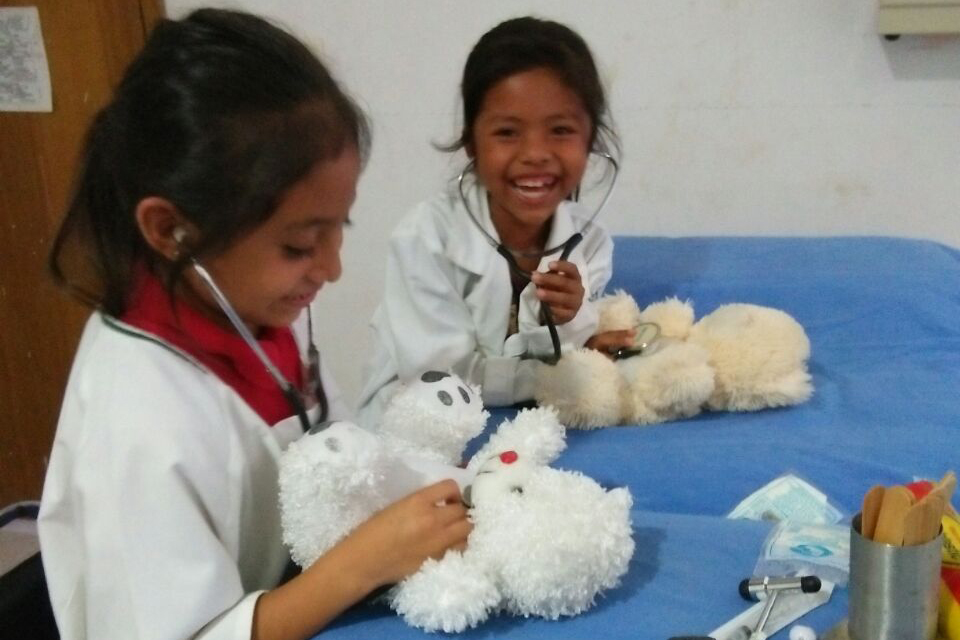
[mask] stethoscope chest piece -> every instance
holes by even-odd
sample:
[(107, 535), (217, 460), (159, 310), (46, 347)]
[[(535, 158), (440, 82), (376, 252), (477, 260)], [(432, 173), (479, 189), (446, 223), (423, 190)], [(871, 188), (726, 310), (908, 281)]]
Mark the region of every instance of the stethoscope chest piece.
[(615, 359), (624, 359), (643, 354), (648, 351), (659, 338), (661, 331), (660, 327), (657, 323), (651, 322), (644, 322), (635, 326), (636, 335), (633, 346), (629, 348), (622, 348), (615, 351), (612, 354)]

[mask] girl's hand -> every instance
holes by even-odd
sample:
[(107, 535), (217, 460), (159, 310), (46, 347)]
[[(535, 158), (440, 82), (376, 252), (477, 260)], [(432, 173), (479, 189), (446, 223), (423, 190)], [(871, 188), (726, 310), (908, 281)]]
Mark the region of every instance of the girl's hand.
[(636, 329), (628, 329), (603, 332), (596, 334), (587, 340), (585, 347), (599, 351), (608, 357), (613, 358), (613, 353), (622, 348), (630, 348), (634, 346), (634, 342), (636, 335)]
[(428, 557), (439, 558), (450, 548), (463, 549), (472, 526), (468, 521), (457, 484), (452, 480), (446, 480), (420, 490), (392, 504), (371, 517), (319, 558), (298, 576), (258, 598), (255, 606), (252, 635), (253, 640), (292, 640), (311, 637), (347, 608), (380, 586), (398, 582), (418, 569)]
[(553, 315), (555, 324), (559, 325), (567, 323), (575, 317), (582, 304), (585, 291), (581, 281), (581, 277), (575, 264), (568, 261), (554, 261), (548, 264), (550, 271), (545, 273), (535, 271), (530, 278), (537, 288), (537, 295), (541, 302), (549, 307)]
[(461, 499), (458, 485), (452, 480), (445, 480), (420, 490), (386, 507), (357, 528), (351, 536), (356, 544), (371, 560), (372, 581), (377, 585), (396, 583), (418, 570), (427, 558), (440, 559), (448, 549), (463, 550), (472, 527)]

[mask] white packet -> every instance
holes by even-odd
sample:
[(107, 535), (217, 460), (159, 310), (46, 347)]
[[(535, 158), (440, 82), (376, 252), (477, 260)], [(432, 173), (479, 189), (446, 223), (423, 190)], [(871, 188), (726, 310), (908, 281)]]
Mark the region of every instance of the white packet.
[(756, 576), (798, 576), (813, 575), (842, 587), (847, 584), (849, 573), (850, 551), (850, 529), (848, 525), (812, 525), (784, 522), (774, 527), (768, 535), (764, 543), (753, 573)]
[(780, 522), (799, 522), (809, 524), (836, 524), (845, 518), (844, 513), (830, 501), (826, 495), (807, 481), (792, 473), (787, 473), (773, 480), (745, 498), (728, 514), (727, 518), (736, 519), (766, 520)]

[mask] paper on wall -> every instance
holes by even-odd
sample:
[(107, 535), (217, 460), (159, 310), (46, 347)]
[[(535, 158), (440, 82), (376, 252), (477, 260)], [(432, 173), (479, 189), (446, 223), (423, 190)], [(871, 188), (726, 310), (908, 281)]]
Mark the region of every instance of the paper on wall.
[(40, 25), (39, 14), (36, 7), (0, 7), (0, 111), (19, 111), (52, 112), (52, 101), (49, 71)]

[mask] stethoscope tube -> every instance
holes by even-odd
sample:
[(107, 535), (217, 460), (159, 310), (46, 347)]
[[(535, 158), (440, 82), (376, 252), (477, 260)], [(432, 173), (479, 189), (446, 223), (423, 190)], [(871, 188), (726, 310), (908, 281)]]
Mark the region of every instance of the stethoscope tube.
[[(555, 364), (561, 358), (561, 346), (558, 332), (554, 318), (549, 305), (543, 304), (541, 308), (548, 330), (554, 352), (554, 357), (548, 364)], [(532, 280), (532, 273), (520, 268), (513, 253), (506, 247), (502, 245), (497, 245), (496, 250), (507, 262), (509, 269), (514, 273), (528, 282)], [(583, 238), (582, 234), (577, 232), (567, 240), (565, 244), (561, 245), (562, 251), (559, 260), (566, 260)]]
[[(484, 228), (471, 209), (463, 187), (464, 177), (474, 169), (475, 161), (471, 159), (457, 177), (457, 186), (460, 199), (470, 220), (488, 242), (506, 261), (511, 272), (529, 282), (532, 278), (532, 273), (521, 268), (516, 260), (517, 256), (528, 258), (540, 258), (560, 252), (559, 261), (567, 260), (573, 251), (583, 239), (583, 232), (595, 219), (604, 208), (611, 197), (619, 175), (619, 163), (609, 154), (601, 151), (598, 156), (603, 158), (613, 167), (613, 177), (603, 198), (591, 216), (579, 231), (575, 233), (562, 244), (537, 252), (524, 252), (510, 248), (498, 241)], [(549, 332), (554, 353), (553, 359), (547, 363), (554, 364), (561, 358), (561, 346), (558, 332), (552, 312), (547, 304), (541, 304), (541, 310)]]
[[(286, 399), (297, 415), (305, 432), (310, 431), (311, 427), (307, 410), (299, 391), (279, 370), (268, 357), (207, 270), (194, 258), (190, 258), (190, 264), (211, 293), (217, 304), (241, 337), (254, 353), (280, 388)], [(308, 330), (310, 334), (310, 344), (308, 350), (308, 357), (311, 376), (317, 376), (316, 384), (320, 384), (319, 377), (319, 353), (312, 339), (312, 314), (308, 306)], [(322, 413), (326, 413), (326, 400), (321, 394), (317, 393)]]

